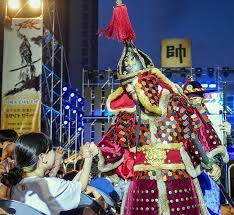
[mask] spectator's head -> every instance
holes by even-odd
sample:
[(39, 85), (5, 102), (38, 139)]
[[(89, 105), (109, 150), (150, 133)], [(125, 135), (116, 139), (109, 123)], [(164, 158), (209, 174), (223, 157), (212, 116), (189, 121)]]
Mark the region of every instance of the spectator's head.
[(11, 129), (3, 129), (5, 130), (0, 130), (0, 143), (9, 142), (15, 142), (18, 137), (18, 136), (17, 132)]
[(14, 155), (15, 167), (9, 173), (9, 180), (10, 184), (14, 185), (19, 182), (23, 178), (23, 174), (40, 172), (44, 172), (44, 173), (48, 170), (52, 168), (55, 160), (55, 153), (52, 148), (52, 141), (45, 134), (41, 133), (31, 133), (25, 134), (20, 136), (17, 140), (15, 146)]
[(4, 160), (8, 158), (12, 158), (14, 150), (15, 144), (16, 139), (18, 138), (18, 133), (17, 135), (16, 131), (10, 129), (6, 129), (4, 130), (0, 130), (0, 143), (2, 143), (2, 148), (0, 149), (1, 159)]
[(67, 180), (72, 181), (75, 176), (76, 176), (79, 171), (75, 170), (74, 170), (67, 172), (63, 177), (64, 180)]

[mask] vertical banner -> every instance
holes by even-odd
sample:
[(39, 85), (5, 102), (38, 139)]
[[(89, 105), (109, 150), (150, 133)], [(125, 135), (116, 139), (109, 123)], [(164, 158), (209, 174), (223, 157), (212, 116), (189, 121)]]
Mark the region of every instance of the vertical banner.
[(1, 119), (1, 129), (14, 129), (20, 134), (33, 131), (38, 132), (40, 131), (41, 116), (41, 101), (40, 78), (42, 70), (42, 46), (43, 22), (41, 18), (31, 19), (22, 18), (18, 19), (12, 19), (7, 21), (4, 27), (4, 51), (2, 83), (2, 96)]
[(209, 114), (208, 116), (211, 122), (222, 143), (223, 143), (223, 133), (220, 129), (219, 124), (220, 126), (223, 122), (223, 118), (222, 114), (223, 110), (223, 102), (222, 93), (218, 92), (212, 92), (208, 93), (205, 93), (205, 105), (207, 108)]
[(180, 67), (191, 67), (192, 63), (191, 56), (191, 40), (189, 39), (165, 39), (161, 40), (161, 67), (175, 68)]

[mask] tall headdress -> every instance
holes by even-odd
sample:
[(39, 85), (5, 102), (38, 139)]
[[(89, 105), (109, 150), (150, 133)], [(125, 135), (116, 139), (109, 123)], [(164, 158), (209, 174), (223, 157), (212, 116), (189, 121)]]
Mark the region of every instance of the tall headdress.
[(142, 70), (146, 68), (153, 68), (153, 63), (149, 56), (137, 48), (135, 47), (133, 43), (136, 37), (129, 18), (126, 5), (122, 4), (122, 0), (117, 0), (114, 8), (112, 17), (111, 21), (108, 26), (104, 27), (99, 33), (100, 36), (103, 36), (109, 39), (116, 39), (119, 41), (124, 43), (124, 48), (120, 59), (118, 63), (117, 72), (117, 77), (121, 82), (125, 82), (134, 77)]

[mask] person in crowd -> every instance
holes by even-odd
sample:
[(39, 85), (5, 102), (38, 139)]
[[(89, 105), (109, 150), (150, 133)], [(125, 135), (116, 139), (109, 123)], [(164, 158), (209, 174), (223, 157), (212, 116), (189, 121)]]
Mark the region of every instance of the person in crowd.
[[(200, 113), (203, 118), (203, 123), (198, 132), (198, 137), (201, 142), (204, 138), (211, 142), (213, 140), (205, 136), (211, 136), (206, 132), (214, 129), (211, 122), (208, 117), (208, 111), (205, 104), (205, 94), (211, 92), (202, 87), (202, 85), (198, 81), (194, 80), (192, 76), (183, 84), (183, 91), (190, 101), (194, 108)], [(199, 182), (203, 193), (205, 202), (210, 215), (216, 215), (220, 214), (220, 193), (219, 189), (217, 185), (209, 176), (210, 173), (208, 171), (208, 175), (204, 170), (198, 177)], [(227, 121), (218, 126), (221, 130), (226, 132), (229, 136), (231, 133), (231, 124)], [(223, 165), (222, 160), (218, 154), (213, 157), (216, 159), (218, 165), (216, 168), (222, 169)], [(213, 133), (217, 136), (219, 134)]]
[(117, 208), (118, 210), (118, 205), (120, 201), (120, 198), (113, 185), (112, 182), (104, 177), (102, 177), (100, 172), (98, 169), (98, 162), (99, 160), (97, 155), (94, 159), (94, 161), (91, 170), (91, 176), (89, 184), (86, 191), (87, 194), (93, 194), (97, 200), (106, 210), (107, 211), (116, 211)]
[(67, 181), (54, 177), (44, 177), (46, 171), (52, 169), (55, 161), (55, 153), (52, 148), (51, 140), (43, 133), (28, 133), (20, 136), (17, 140), (15, 146), (14, 155), (15, 167), (9, 171), (8, 178), (9, 183), (12, 185), (11, 192), (11, 199), (19, 201), (31, 206), (48, 215), (52, 214), (54, 215), (58, 214), (62, 211), (73, 209), (79, 205), (80, 197), (81, 192), (86, 189), (91, 168), (93, 155), (96, 146), (89, 143), (86, 143), (81, 149), (82, 155), (85, 160), (84, 163), (84, 168), (81, 174), (74, 177), (73, 181)]
[(8, 172), (11, 167), (13, 167), (13, 154), (14, 150), (15, 142), (18, 136), (17, 132), (11, 129), (6, 129), (4, 130), (0, 130), (0, 137), (1, 151), (2, 149), (1, 156), (1, 163), (0, 168), (1, 174), (6, 173)]
[(14, 164), (13, 159), (13, 155), (15, 142), (18, 136), (17, 132), (11, 129), (7, 129), (3, 130), (0, 130), (0, 150), (1, 148), (0, 155), (1, 153), (0, 170), (1, 179), (0, 188), (0, 198), (3, 199), (9, 199), (10, 197), (10, 190), (7, 183), (4, 179), (4, 176), (7, 172), (8, 174), (9, 169), (13, 167)]

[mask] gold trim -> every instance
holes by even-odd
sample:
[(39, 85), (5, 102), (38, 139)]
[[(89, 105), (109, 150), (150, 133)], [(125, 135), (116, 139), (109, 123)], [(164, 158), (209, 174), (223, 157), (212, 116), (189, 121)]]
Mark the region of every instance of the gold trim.
[(158, 190), (158, 202), (159, 214), (162, 215), (170, 215), (170, 210), (167, 192), (167, 185), (165, 181), (163, 180), (164, 176), (165, 175), (161, 172), (163, 171), (156, 171), (157, 188)]
[(180, 93), (176, 86), (174, 85), (176, 84), (171, 81), (164, 75), (163, 74), (159, 69), (155, 68), (153, 68), (151, 72), (153, 74), (154, 74), (165, 83), (169, 85), (169, 87), (170, 85), (174, 93), (180, 94)]
[(136, 111), (136, 107), (130, 108), (123, 108), (115, 110), (112, 110), (110, 106), (111, 101), (115, 100), (117, 98), (121, 95), (123, 94), (124, 90), (123, 86), (121, 86), (117, 88), (114, 92), (109, 95), (107, 100), (106, 103), (106, 104), (108, 111), (112, 113), (113, 114), (117, 114), (122, 111), (122, 112), (125, 111), (131, 113), (135, 112)]
[(203, 93), (201, 92), (205, 93), (206, 89), (204, 88), (194, 88), (190, 90), (185, 89), (187, 90), (184, 90), (184, 93), (187, 94), (199, 92), (200, 94), (200, 92)]
[(162, 116), (162, 109), (158, 106), (154, 105), (153, 106), (150, 102), (148, 98), (144, 93), (144, 92), (141, 88), (142, 85), (138, 83), (135, 86), (135, 88), (138, 98), (140, 102), (146, 109), (147, 110), (153, 113), (154, 113), (159, 116)]
[(185, 165), (183, 164), (167, 164), (163, 163), (165, 164), (159, 164), (158, 166), (146, 165), (143, 164), (137, 165), (134, 166), (134, 171), (150, 171), (157, 170), (161, 169), (170, 170), (185, 169)]
[(183, 145), (182, 141), (181, 143), (176, 143), (160, 144), (151, 145), (149, 144), (150, 145), (145, 145), (138, 149), (141, 150), (146, 150), (150, 147), (151, 149), (151, 147), (159, 149), (166, 149), (164, 150), (168, 149), (173, 150), (173, 149), (177, 150), (181, 150), (180, 149)]

